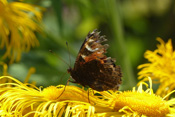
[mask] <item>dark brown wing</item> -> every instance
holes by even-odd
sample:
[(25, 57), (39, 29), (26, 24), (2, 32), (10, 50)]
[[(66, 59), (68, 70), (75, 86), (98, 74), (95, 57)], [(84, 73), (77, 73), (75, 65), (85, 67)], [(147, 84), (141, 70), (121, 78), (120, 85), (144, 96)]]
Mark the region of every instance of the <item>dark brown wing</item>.
[(103, 45), (101, 43), (107, 40), (104, 36), (100, 36), (96, 29), (93, 32), (88, 34), (82, 46), (78, 55), (73, 69), (69, 69), (69, 71), (72, 77), (75, 81), (75, 82), (80, 84), (84, 86), (88, 86), (92, 88), (93, 89), (100, 91), (109, 90), (117, 90), (119, 86), (121, 83), (121, 72), (120, 67), (115, 65), (115, 60), (110, 57), (107, 57), (105, 54), (108, 46), (107, 44)]
[(74, 67), (75, 70), (82, 62), (86, 62), (91, 60), (90, 59), (98, 58), (95, 56), (99, 55), (100, 56), (105, 56), (102, 54), (106, 53), (106, 49), (108, 48), (108, 44), (102, 45), (100, 44), (103, 42), (108, 40), (104, 38), (106, 37), (104, 36), (100, 36), (99, 33), (101, 33), (96, 31), (98, 30), (94, 30), (94, 31), (90, 33), (90, 31), (88, 34), (80, 49), (77, 57), (76, 60)]

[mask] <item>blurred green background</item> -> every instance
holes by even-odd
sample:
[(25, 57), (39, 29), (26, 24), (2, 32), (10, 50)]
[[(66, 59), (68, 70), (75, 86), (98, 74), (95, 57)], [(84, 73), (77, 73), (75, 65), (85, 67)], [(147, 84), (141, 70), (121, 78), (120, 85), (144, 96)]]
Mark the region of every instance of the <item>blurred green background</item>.
[[(75, 59), (78, 53), (80, 47), (89, 31), (93, 31), (95, 29), (101, 30), (101, 35), (106, 35), (108, 42), (107, 42), (110, 46), (107, 55), (117, 59), (116, 64), (121, 66), (123, 74), (123, 83), (121, 87), (121, 90), (131, 89), (131, 87), (135, 86), (137, 82), (137, 66), (146, 62), (147, 62), (144, 58), (144, 52), (149, 49), (150, 50), (156, 49), (157, 42), (155, 37), (161, 37), (165, 42), (170, 38), (175, 39), (175, 4), (174, 0), (23, 0), (23, 2), (41, 6), (47, 9), (43, 12), (44, 35), (37, 34), (38, 39), (40, 43), (40, 46), (36, 48), (33, 48), (30, 52), (22, 54), (22, 58), (20, 62), (10, 65), (8, 71), (11, 75), (23, 81), (26, 76), (28, 71), (30, 67), (36, 67), (36, 73), (31, 76), (30, 81), (36, 81), (38, 86), (43, 86), (45, 87), (51, 85), (66, 84), (67, 80), (70, 76), (67, 72), (68, 67), (64, 62), (57, 58), (58, 56), (65, 60), (69, 65), (69, 54), (68, 49), (66, 45), (66, 40), (69, 45), (70, 54), (71, 58), (71, 66), (73, 67)], [(50, 53), (49, 50), (54, 51), (57, 56)], [(69, 84), (75, 85), (77, 84), (70, 83)]]

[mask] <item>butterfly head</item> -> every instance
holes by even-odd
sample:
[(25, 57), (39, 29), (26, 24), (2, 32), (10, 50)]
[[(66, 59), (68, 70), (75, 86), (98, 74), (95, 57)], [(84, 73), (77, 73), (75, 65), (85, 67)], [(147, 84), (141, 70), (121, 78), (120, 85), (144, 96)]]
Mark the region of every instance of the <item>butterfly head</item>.
[(70, 66), (67, 70), (68, 73), (71, 73), (73, 70)]

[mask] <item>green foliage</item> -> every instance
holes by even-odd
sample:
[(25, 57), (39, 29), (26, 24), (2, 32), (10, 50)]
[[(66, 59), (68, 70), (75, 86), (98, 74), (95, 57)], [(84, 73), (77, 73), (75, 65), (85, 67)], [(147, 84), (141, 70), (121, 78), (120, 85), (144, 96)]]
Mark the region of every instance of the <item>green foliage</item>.
[[(10, 66), (9, 71), (10, 74), (19, 78), (24, 78), (25, 72), (21, 71), (35, 66), (36, 70), (36, 74), (32, 75), (30, 81), (35, 80), (38, 85), (46, 86), (51, 85), (66, 84), (67, 80), (70, 76), (66, 72), (69, 67), (63, 61), (59, 59), (48, 51), (51, 50), (57, 55), (63, 59), (69, 64), (69, 54), (68, 49), (69, 48), (71, 57), (71, 66), (73, 67), (74, 62), (80, 47), (86, 36), (88, 32), (94, 30), (92, 29), (97, 29), (101, 31), (101, 35), (106, 35), (110, 46), (107, 54), (113, 58), (117, 60), (116, 64), (121, 66), (123, 73), (123, 80), (124, 82), (121, 89), (129, 89), (136, 84), (137, 76), (137, 66), (145, 61), (143, 57), (145, 50), (155, 48), (156, 42), (155, 38), (159, 36), (165, 39), (171, 38), (175, 38), (174, 28), (173, 26), (174, 22), (172, 17), (175, 13), (173, 1), (169, 0), (159, 0), (155, 1), (141, 0), (143, 1), (135, 0), (121, 0), (123, 1), (115, 0), (75, 0), (77, 1), (69, 0), (23, 0), (26, 2), (42, 6), (46, 8), (43, 19), (44, 26), (44, 30), (45, 34), (41, 36), (38, 33), (38, 38), (40, 43), (40, 47), (35, 48), (28, 53), (24, 53), (22, 57), (22, 61), (14, 64)], [(69, 47), (67, 48), (66, 41), (69, 43)]]

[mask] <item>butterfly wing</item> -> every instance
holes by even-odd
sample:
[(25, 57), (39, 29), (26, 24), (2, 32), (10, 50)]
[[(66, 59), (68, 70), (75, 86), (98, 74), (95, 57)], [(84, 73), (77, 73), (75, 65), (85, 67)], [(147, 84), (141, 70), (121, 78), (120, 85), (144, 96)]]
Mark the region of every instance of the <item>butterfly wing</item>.
[(121, 84), (121, 76), (122, 76), (120, 67), (115, 65), (115, 60), (110, 57), (107, 57), (105, 54), (108, 47), (108, 45), (107, 44), (103, 45), (101, 43), (108, 40), (103, 36), (100, 36), (96, 29), (93, 32), (88, 34), (82, 46), (81, 47), (75, 63), (74, 68), (70, 70), (70, 73), (75, 82), (80, 84), (84, 86), (88, 86), (92, 88), (93, 89), (100, 91), (109, 90), (116, 90), (118, 89), (120, 84)]

